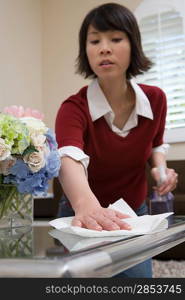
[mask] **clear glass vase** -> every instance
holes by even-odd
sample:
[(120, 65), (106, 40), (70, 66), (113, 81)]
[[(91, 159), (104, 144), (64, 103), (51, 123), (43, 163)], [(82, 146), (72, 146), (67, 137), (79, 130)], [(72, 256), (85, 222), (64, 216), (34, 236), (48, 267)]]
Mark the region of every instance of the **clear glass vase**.
[[(7, 228), (7, 230), (9, 234), (5, 234), (5, 230), (0, 230), (1, 233), (0, 238), (0, 258), (23, 258), (32, 257), (33, 253), (34, 253), (33, 248), (33, 229), (34, 228), (26, 226), (28, 227), (24, 227), (8, 230)], [(2, 236), (3, 231), (4, 235)]]
[(23, 194), (19, 193), (16, 187), (16, 186), (8, 184), (0, 184), (0, 237), (2, 234), (2, 232), (6, 231), (9, 236), (11, 234), (13, 229), (21, 229), (21, 227), (24, 231), (24, 228), (32, 225), (33, 219), (33, 196), (30, 194)]

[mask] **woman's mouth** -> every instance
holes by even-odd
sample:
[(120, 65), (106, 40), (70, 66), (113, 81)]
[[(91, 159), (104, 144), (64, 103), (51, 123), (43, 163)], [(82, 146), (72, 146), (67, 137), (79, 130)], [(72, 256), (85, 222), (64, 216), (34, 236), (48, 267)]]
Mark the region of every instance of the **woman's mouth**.
[(106, 67), (104, 68), (112, 66), (113, 64), (111, 61), (107, 60), (103, 60), (99, 65), (102, 67)]

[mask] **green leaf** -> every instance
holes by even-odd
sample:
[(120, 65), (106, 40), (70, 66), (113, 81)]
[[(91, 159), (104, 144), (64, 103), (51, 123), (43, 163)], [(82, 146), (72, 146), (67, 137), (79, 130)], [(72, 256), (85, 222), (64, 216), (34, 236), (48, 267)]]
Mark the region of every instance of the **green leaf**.
[(32, 145), (28, 147), (28, 149), (27, 147), (23, 153), (23, 157), (24, 156), (33, 152), (40, 152)]

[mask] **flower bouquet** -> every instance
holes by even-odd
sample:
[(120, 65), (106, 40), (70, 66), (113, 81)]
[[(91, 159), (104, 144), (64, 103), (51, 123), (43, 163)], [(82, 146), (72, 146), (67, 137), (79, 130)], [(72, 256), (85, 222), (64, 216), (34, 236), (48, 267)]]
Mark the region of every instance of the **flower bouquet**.
[[(36, 110), (32, 110), (29, 108), (25, 109), (22, 107), (12, 106), (10, 107), (6, 107), (0, 115), (0, 228), (6, 226), (4, 225), (7, 221), (12, 223), (18, 217), (20, 220), (23, 216), (20, 207), (25, 207), (28, 205), (30, 196), (36, 195), (42, 193), (46, 193), (49, 186), (49, 182), (53, 177), (57, 177), (60, 167), (60, 157), (59, 157), (55, 135), (52, 130), (46, 127), (42, 120), (43, 115)], [(23, 200), (26, 194), (28, 199), (25, 203)]]

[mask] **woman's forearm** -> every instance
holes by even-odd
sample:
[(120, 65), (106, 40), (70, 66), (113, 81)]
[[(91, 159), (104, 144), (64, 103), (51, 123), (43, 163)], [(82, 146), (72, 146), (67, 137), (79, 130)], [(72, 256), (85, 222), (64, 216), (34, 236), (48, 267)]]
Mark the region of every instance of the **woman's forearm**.
[(69, 200), (75, 212), (84, 208), (84, 206), (94, 206), (99, 205), (99, 203), (97, 199), (91, 190), (89, 186), (87, 178), (85, 172), (84, 167), (81, 163), (81, 162), (76, 161), (69, 157), (63, 157), (62, 160), (61, 164), (61, 168), (59, 176), (59, 179), (65, 194)]
[(158, 167), (162, 165), (166, 167), (166, 155), (164, 153), (158, 152), (153, 152), (149, 160), (149, 163), (151, 168)]

